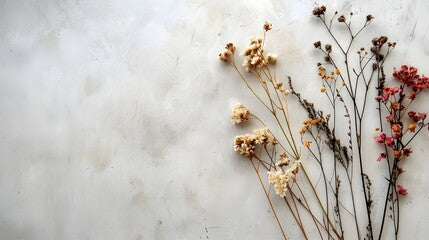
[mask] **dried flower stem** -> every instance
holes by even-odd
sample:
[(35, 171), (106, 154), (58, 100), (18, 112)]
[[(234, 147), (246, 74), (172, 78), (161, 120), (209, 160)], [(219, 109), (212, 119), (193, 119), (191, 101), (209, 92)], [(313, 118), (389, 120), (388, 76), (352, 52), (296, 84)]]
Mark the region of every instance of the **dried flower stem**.
[[(362, 146), (361, 141), (362, 125), (362, 121), (365, 109), (367, 96), (369, 88), (373, 75), (373, 71), (368, 81), (365, 79), (365, 75), (363, 73), (366, 66), (372, 57), (363, 65), (362, 64), (363, 59), (359, 52), (359, 62), (360, 72), (358, 75), (354, 70), (356, 77), (353, 90), (353, 87), (349, 62), (349, 52), (354, 41), (364, 28), (369, 25), (372, 18), (369, 14), (367, 20), (361, 28), (354, 34), (351, 28), (351, 20), (347, 23), (344, 16), (342, 16), (337, 20), (344, 23), (350, 35), (350, 40), (346, 48), (341, 45), (331, 29), (332, 19), (328, 27), (326, 20), (325, 15), (323, 10), (323, 14), (315, 14), (321, 21), (329, 34), (343, 54), (346, 72), (346, 77), (344, 77), (341, 72), (339, 75), (353, 104), (354, 126), (359, 162), (361, 177), (362, 187), (364, 194), (367, 214), (369, 238), (372, 239), (373, 237), (372, 223), (370, 211), (371, 205), (370, 197), (365, 182), (362, 160)], [(365, 93), (362, 108), (360, 111), (357, 102), (357, 93), (359, 78), (361, 75), (365, 85)], [(315, 46), (322, 50), (326, 56), (325, 59), (329, 59), (329, 62), (337, 69), (339, 68), (330, 55), (331, 47), (325, 51), (320, 48), (320, 41), (319, 44)], [(361, 239), (356, 213), (354, 213), (355, 217), (356, 229), (358, 235), (358, 239)], [(335, 111), (335, 98), (331, 102)], [(351, 191), (353, 193), (352, 185), (350, 183)], [(354, 208), (355, 212), (355, 204), (353, 202)], [(335, 115), (333, 120), (335, 121)], [(334, 124), (334, 130), (335, 128), (335, 123)], [(352, 13), (350, 17), (351, 19)]]
[[(323, 212), (324, 216), (326, 216), (328, 220), (328, 222), (334, 232), (338, 238), (338, 239), (342, 239), (342, 234), (339, 233), (332, 221), (328, 215), (326, 210), (323, 205), (315, 187), (303, 164), (301, 162), (301, 168), (306, 178), (310, 185), (315, 197), (316, 197), (318, 203)], [(254, 118), (258, 120), (262, 125), (266, 127), (267, 126), (257, 115), (253, 114), (251, 114)], [(286, 150), (279, 142), (279, 144), (285, 152)], [(305, 196), (303, 194), (303, 196), (305, 200)], [(308, 208), (307, 210), (311, 212)], [(326, 229), (325, 229), (325, 230), (329, 231)]]
[(263, 183), (260, 175), (258, 170), (255, 165), (252, 159), (249, 158), (250, 161), (253, 167), (261, 185), (263, 189), (265, 195), (269, 203), (270, 207), (273, 212), (273, 214), (276, 220), (280, 230), (283, 237), (283, 239), (287, 240), (287, 238), (282, 226), (279, 220), (276, 212), (269, 196), (268, 192), (267, 192)]

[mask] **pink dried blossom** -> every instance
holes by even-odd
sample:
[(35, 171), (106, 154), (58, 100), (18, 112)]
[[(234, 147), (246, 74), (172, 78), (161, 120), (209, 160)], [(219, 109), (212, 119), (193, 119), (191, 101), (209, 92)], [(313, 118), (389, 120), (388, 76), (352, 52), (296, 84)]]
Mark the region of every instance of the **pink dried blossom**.
[(427, 114), (425, 113), (417, 113), (413, 111), (409, 111), (411, 112), (408, 112), (408, 116), (415, 122), (419, 122), (420, 120), (424, 120), (427, 116)]
[(378, 102), (379, 102), (384, 98), (382, 96), (378, 96), (374, 98), (376, 99), (375, 100)]
[(384, 87), (383, 91), (390, 94), (394, 94), (398, 92), (399, 92), (400, 88), (396, 87), (391, 87), (388, 86)]
[(382, 161), (380, 160), (386, 157), (386, 154), (384, 153), (382, 153), (378, 156), (377, 161), (380, 162)]
[(395, 139), (399, 139), (402, 135), (402, 133), (400, 132), (395, 132), (392, 134), (392, 138)]
[(394, 141), (392, 137), (386, 137), (385, 142), (387, 146), (393, 146), (393, 141)]
[(393, 122), (393, 116), (392, 115), (388, 115), (387, 117), (386, 115), (386, 119), (389, 123)]
[(386, 102), (390, 97), (390, 96), (395, 94), (396, 93), (400, 91), (400, 88), (396, 87), (391, 87), (387, 86), (383, 88), (383, 91), (382, 96), (379, 96), (375, 99), (378, 100), (384, 99)]
[(397, 191), (399, 195), (407, 196), (408, 194), (407, 188), (406, 190), (402, 185), (398, 184), (397, 187)]
[(376, 142), (380, 143), (384, 143), (386, 138), (386, 134), (382, 132), (378, 135), (380, 136), (377, 136), (374, 138)]

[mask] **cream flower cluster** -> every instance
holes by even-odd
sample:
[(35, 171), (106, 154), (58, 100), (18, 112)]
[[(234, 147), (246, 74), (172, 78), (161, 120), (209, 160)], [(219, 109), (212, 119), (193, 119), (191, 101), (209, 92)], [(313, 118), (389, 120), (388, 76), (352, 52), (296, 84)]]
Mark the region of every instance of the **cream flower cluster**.
[(273, 54), (269, 53), (266, 58), (267, 58), (267, 62), (270, 64), (276, 64), (278, 56), (277, 54)]
[(282, 153), (280, 156), (280, 161), (275, 164), (280, 167), (287, 166), (290, 164), (290, 161), (289, 157), (285, 154), (287, 153)]
[(258, 128), (253, 131), (256, 141), (257, 144), (260, 144), (265, 146), (268, 144), (272, 144), (274, 145), (278, 143), (277, 139), (276, 139), (268, 128)]
[(247, 58), (243, 63), (243, 65), (246, 69), (246, 71), (250, 71), (252, 69), (259, 69), (264, 67), (268, 64), (276, 64), (278, 58), (277, 54), (268, 54), (265, 58), (263, 54), (264, 51), (263, 46), (263, 42), (262, 38), (252, 38), (248, 44), (247, 48), (242, 52), (242, 55), (247, 57)]
[(240, 103), (237, 103), (233, 108), (231, 114), (231, 119), (235, 124), (239, 124), (243, 122), (246, 122), (249, 118), (250, 113), (247, 107)]
[(256, 146), (256, 139), (254, 135), (250, 134), (246, 134), (244, 135), (239, 135), (235, 137), (234, 142), (234, 151), (235, 151), (246, 156), (247, 157), (251, 157), (254, 155), (254, 151)]
[(268, 174), (268, 182), (274, 185), (275, 192), (281, 197), (285, 197), (286, 194), (288, 190), (289, 184), (291, 182), (295, 179), (295, 177), (298, 172), (300, 164), (300, 161), (295, 161), (292, 167), (291, 167), (286, 170), (281, 169), (274, 171), (269, 171)]
[(262, 44), (262, 38), (252, 38), (249, 43), (247, 47), (242, 53), (243, 56), (247, 56), (248, 57), (243, 63), (243, 65), (246, 69), (246, 71), (250, 71), (250, 69), (259, 69), (265, 66), (266, 66), (267, 63), (264, 58), (263, 53), (264, 52)]
[(250, 134), (240, 135), (236, 136), (234, 140), (234, 151), (235, 151), (246, 156), (247, 157), (253, 157), (254, 155), (254, 151), (257, 145), (261, 145), (265, 146), (269, 144), (276, 145), (278, 142), (271, 132), (268, 128), (261, 128), (259, 129), (255, 129), (253, 133), (254, 134)]
[(236, 47), (232, 44), (234, 43), (228, 43), (225, 47), (225, 48), (219, 55), (219, 59), (224, 62), (229, 62), (231, 60), (231, 56), (232, 56), (236, 49)]

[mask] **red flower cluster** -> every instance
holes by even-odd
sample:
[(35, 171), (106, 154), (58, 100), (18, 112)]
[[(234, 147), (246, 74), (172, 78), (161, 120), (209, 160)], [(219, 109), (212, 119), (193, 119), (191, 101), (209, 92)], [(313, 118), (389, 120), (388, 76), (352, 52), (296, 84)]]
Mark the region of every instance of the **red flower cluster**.
[[(378, 163), (383, 159), (387, 161), (392, 161), (389, 157), (389, 152), (392, 152), (393, 162), (391, 179), (395, 186), (399, 175), (405, 172), (399, 165), (404, 158), (410, 156), (413, 152), (411, 148), (406, 148), (407, 145), (422, 128), (429, 125), (425, 120), (428, 114), (420, 112), (409, 111), (408, 108), (422, 90), (429, 89), (429, 78), (418, 74), (418, 69), (412, 66), (403, 65), (400, 70), (394, 70), (393, 76), (403, 82), (399, 87), (384, 86), (376, 100), (387, 109), (386, 120), (390, 127), (389, 131), (381, 132), (373, 139), (378, 143), (383, 144), (388, 147), (386, 151), (381, 153), (377, 158)], [(397, 193), (404, 196), (408, 195), (407, 189), (398, 183), (397, 188)], [(411, 121), (406, 121), (403, 116), (407, 114)], [(408, 143), (404, 144), (404, 139), (408, 135)], [(408, 91), (408, 98), (405, 96)]]
[(383, 94), (381, 96), (377, 96), (376, 99), (378, 101), (382, 100), (387, 101), (390, 97), (391, 96), (400, 91), (400, 88), (396, 87), (389, 87), (387, 86), (383, 88)]
[(410, 87), (413, 91), (417, 91), (429, 88), (429, 78), (424, 76), (424, 75), (420, 76), (417, 72), (418, 72), (418, 69), (412, 66), (403, 65), (400, 70), (394, 70), (393, 75), (396, 78), (402, 82), (408, 87)]

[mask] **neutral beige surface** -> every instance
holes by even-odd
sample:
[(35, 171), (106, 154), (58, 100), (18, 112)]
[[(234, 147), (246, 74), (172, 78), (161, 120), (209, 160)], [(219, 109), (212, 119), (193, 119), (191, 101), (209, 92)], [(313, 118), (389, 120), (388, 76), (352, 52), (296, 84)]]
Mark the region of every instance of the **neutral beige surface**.
[[(313, 41), (329, 39), (311, 15), (315, 2), (306, 0), (294, 1), (148, 1), (127, 0), (115, 1), (3, 1), (0, 7), (0, 239), (280, 239), (280, 235), (257, 180), (248, 162), (232, 152), (232, 137), (252, 129), (234, 127), (229, 120), (230, 107), (239, 100), (262, 115), (266, 114), (232, 71), (217, 60), (217, 55), (227, 41), (233, 41), (242, 49), (250, 37), (260, 35), (263, 21), (274, 23), (267, 44), (268, 51), (280, 54), (276, 74), (282, 80), (288, 75), (293, 77), (299, 90), (307, 97), (323, 107), (315, 67), (319, 59), (312, 46)], [(386, 34), (399, 43), (386, 69), (403, 64), (414, 64), (429, 75), (429, 1), (325, 1), (329, 9), (356, 13), (355, 20), (362, 19), (370, 12), (377, 18), (361, 39), (365, 46), (375, 36)], [(413, 159), (404, 164), (408, 172), (401, 180), (411, 193), (402, 203), (400, 239), (424, 239), (428, 234), (429, 208), (427, 148), (429, 134), (425, 133), (416, 140)], [(375, 208), (383, 204), (385, 169), (375, 162), (378, 150), (372, 142), (373, 130), (377, 122), (375, 118), (366, 120), (366, 171), (373, 177)], [(290, 105), (296, 130), (305, 116), (296, 102)], [(284, 224), (292, 240), (302, 238), (296, 227)], [(429, 96), (425, 96), (416, 108), (428, 111)], [(376, 111), (371, 104), (368, 116)], [(380, 218), (380, 212), (374, 212), (375, 219)], [(350, 223), (346, 231), (355, 231)]]

